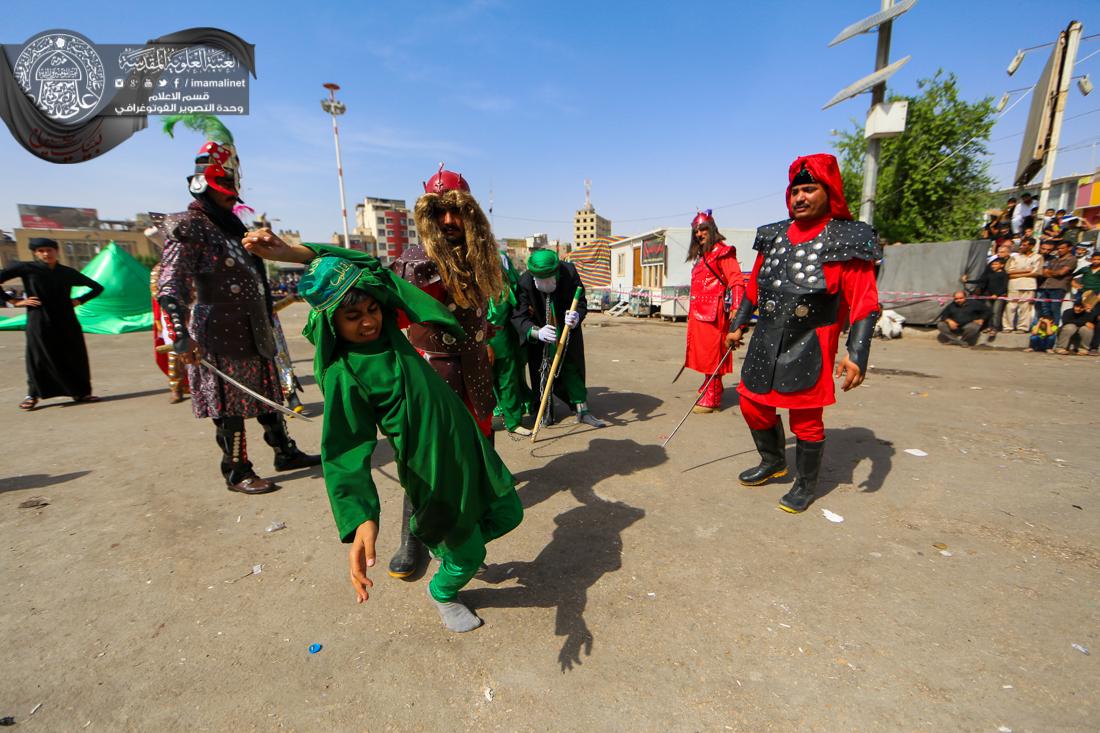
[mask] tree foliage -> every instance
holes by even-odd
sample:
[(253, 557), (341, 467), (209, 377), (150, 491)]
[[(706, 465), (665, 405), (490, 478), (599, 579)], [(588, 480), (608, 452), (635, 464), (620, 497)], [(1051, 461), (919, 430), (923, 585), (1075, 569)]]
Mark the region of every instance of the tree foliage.
[[(976, 236), (980, 212), (994, 180), (989, 174), (987, 143), (995, 120), (992, 97), (969, 103), (959, 98), (956, 75), (939, 70), (933, 77), (918, 81), (919, 94), (915, 96), (891, 95), (888, 101), (908, 100), (907, 128), (901, 135), (883, 140), (880, 153), (874, 223), (880, 235), (891, 241), (913, 242), (967, 239)], [(858, 214), (863, 182), (863, 160), (867, 145), (862, 126), (853, 121), (854, 130), (840, 132), (836, 146), (844, 179), (846, 197), (854, 212)]]

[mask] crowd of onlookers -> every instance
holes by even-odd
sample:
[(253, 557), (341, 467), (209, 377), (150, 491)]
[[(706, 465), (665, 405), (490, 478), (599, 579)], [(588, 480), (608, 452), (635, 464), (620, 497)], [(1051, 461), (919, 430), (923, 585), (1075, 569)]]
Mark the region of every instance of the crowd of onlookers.
[(297, 289), (300, 278), (300, 274), (295, 272), (291, 272), (278, 275), (270, 278), (271, 293), (277, 297), (284, 297), (297, 295)]
[[(1010, 332), (1030, 332), (1028, 350), (1097, 355), (1100, 348), (1100, 253), (1081, 243), (1081, 236), (1090, 227), (1077, 217), (1068, 217), (1066, 211), (1049, 209), (1040, 220), (1031, 194), (1023, 194), (1021, 202), (1011, 197), (1004, 211), (994, 215), (985, 226), (985, 236), (991, 240), (991, 250), (986, 268), (978, 278), (961, 277), (966, 289), (957, 291), (940, 316), (938, 325), (941, 341), (966, 345), (975, 345), (981, 333)], [(1034, 236), (1038, 222), (1040, 235)]]

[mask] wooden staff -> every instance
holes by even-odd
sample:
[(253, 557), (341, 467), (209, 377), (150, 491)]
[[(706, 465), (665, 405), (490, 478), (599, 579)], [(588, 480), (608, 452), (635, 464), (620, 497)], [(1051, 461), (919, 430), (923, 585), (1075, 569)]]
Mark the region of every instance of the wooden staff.
[[(536, 441), (542, 419), (552, 394), (553, 383), (566, 347), (567, 338), (571, 329), (566, 323), (558, 339), (557, 348), (542, 396), (531, 439), (532, 443)], [(583, 294), (583, 288), (578, 286), (569, 310), (576, 311), (579, 301)]]

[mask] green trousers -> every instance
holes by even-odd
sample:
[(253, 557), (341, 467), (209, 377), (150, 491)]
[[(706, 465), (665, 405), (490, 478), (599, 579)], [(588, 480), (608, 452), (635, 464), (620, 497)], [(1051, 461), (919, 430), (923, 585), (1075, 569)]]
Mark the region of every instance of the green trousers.
[(493, 364), (494, 392), (506, 429), (510, 431), (520, 426), (525, 406), (530, 404), (531, 398), (523, 375), (523, 366), (515, 355), (503, 357), (498, 356)]
[(478, 571), (486, 556), (485, 544), (506, 534), (519, 525), (523, 516), (523, 507), (516, 491), (512, 490), (508, 494), (493, 501), (478, 526), (462, 544), (452, 547), (443, 543), (430, 548), (432, 552), (440, 561), (440, 567), (429, 583), (430, 594), (437, 601), (443, 603), (455, 600), (458, 591), (466, 585)]
[(555, 382), (555, 391), (559, 396), (563, 396), (568, 403), (574, 406), (587, 400), (587, 388), (577, 365), (566, 360), (561, 366), (559, 375)]

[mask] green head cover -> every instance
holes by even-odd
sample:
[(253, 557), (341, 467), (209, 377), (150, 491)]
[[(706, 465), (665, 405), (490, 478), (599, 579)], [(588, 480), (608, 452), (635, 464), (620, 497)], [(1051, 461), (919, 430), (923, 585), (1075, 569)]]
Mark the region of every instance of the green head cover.
[(375, 257), (359, 257), (353, 261), (337, 256), (320, 256), (313, 259), (299, 282), (298, 293), (311, 307), (311, 313), (302, 334), (315, 346), (315, 374), (319, 384), (323, 384), (324, 371), (335, 357), (337, 338), (332, 316), (347, 292), (354, 287), (364, 290), (376, 299), (386, 313), (386, 324), (397, 325), (393, 314), (400, 309), (412, 323), (435, 323), (462, 340), (466, 334), (451, 312), (437, 300), (388, 270)]
[(528, 260), (527, 266), (533, 277), (542, 278), (548, 278), (556, 276), (559, 264), (559, 257), (553, 250), (541, 248), (531, 253)]

